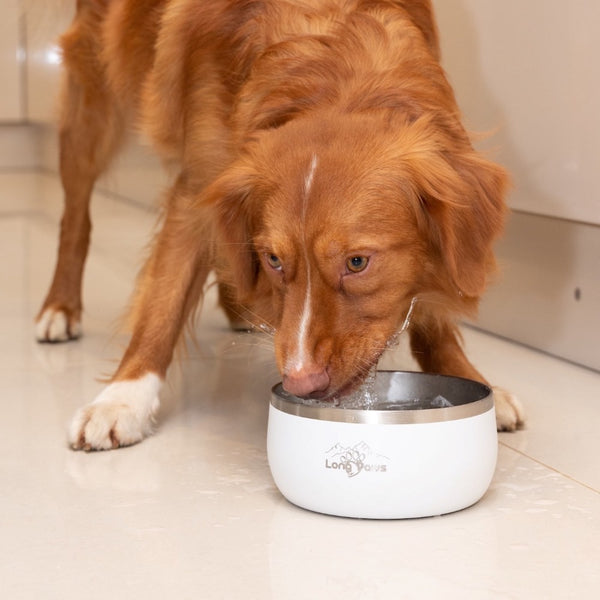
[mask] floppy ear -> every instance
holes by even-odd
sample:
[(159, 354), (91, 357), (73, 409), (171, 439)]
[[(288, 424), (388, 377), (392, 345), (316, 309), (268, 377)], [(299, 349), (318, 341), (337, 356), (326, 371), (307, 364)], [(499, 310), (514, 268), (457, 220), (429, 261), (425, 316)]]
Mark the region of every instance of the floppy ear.
[(439, 149), (433, 149), (410, 160), (412, 176), (421, 202), (428, 218), (428, 225), (433, 234), (433, 241), (436, 246), (452, 280), (460, 292), (469, 297), (478, 297), (484, 291), (488, 274), (494, 265), (492, 245), (503, 229), (506, 207), (504, 199), (508, 184), (508, 177), (503, 169), (480, 156), (467, 143), (457, 152), (443, 152)]
[(240, 300), (248, 296), (256, 283), (259, 267), (259, 262), (253, 247), (251, 234), (256, 201), (255, 196), (258, 192), (258, 177), (252, 168), (246, 165), (235, 165), (226, 170), (207, 190), (208, 200), (213, 210), (218, 257), (224, 257), (232, 279), (231, 283), (235, 286)]

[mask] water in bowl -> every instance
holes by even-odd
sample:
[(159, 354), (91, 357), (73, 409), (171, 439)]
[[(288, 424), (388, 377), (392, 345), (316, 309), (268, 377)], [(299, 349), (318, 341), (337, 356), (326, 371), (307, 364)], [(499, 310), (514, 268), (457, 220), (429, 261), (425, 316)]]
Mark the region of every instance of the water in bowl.
[[(390, 386), (383, 394), (376, 389), (376, 377), (377, 371), (375, 367), (369, 373), (360, 387), (345, 396), (337, 396), (327, 400), (305, 399), (296, 398), (295, 400), (307, 406), (326, 407), (334, 407), (344, 409), (373, 410), (421, 410), (445, 408), (454, 406), (449, 400), (441, 395), (430, 397), (411, 398), (399, 400), (389, 398), (397, 398), (399, 394), (395, 389), (396, 382), (392, 379)], [(292, 395), (284, 394), (293, 399)]]

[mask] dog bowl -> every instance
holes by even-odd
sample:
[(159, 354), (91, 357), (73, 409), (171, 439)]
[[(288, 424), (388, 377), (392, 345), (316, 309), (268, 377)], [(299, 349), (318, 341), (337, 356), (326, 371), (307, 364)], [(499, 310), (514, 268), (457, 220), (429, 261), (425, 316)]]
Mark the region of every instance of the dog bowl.
[(492, 391), (487, 386), (470, 380), (438, 375), (382, 370), (376, 374), (368, 408), (348, 408), (341, 404), (305, 401), (286, 393), (280, 384), (273, 386), (270, 406), (267, 441), (268, 461), (274, 481), (284, 497), (297, 506), (317, 512), (348, 517), (380, 519), (413, 518), (445, 514), (465, 508), (477, 502), (489, 487), (495, 469), (497, 454), (497, 435)]

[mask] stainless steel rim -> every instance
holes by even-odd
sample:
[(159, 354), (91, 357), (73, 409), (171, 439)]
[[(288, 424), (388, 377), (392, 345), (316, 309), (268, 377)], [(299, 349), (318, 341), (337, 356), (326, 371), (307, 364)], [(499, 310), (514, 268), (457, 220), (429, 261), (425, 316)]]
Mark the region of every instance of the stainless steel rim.
[(384, 386), (390, 383), (393, 377), (399, 386), (401, 393), (405, 393), (407, 398), (421, 396), (425, 394), (430, 396), (441, 395), (449, 399), (454, 405), (450, 407), (439, 408), (382, 410), (316, 406), (304, 404), (302, 400), (285, 394), (280, 382), (272, 388), (271, 401), (273, 408), (291, 415), (323, 421), (363, 424), (410, 424), (443, 422), (468, 418), (482, 414), (494, 408), (493, 391), (484, 384), (466, 379), (440, 375), (398, 371), (379, 371), (376, 377), (377, 385)]

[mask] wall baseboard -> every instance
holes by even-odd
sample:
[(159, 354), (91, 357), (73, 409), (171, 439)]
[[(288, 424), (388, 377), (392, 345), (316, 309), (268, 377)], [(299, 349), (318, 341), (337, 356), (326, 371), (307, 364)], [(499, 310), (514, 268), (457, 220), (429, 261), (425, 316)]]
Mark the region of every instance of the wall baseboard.
[(596, 370), (600, 369), (600, 226), (517, 212), (513, 212), (504, 237), (497, 247), (499, 270), (496, 283), (491, 285), (482, 302), (477, 326), (502, 336)]

